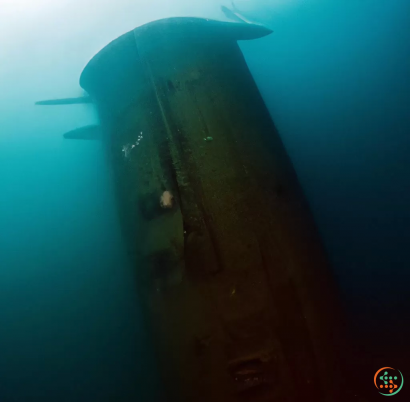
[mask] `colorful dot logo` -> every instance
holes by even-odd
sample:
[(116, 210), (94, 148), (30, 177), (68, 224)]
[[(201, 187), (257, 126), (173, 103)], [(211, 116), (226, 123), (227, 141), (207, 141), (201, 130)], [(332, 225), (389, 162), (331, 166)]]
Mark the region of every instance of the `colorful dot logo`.
[(394, 369), (390, 367), (384, 367), (377, 371), (374, 377), (374, 383), (380, 394), (386, 396), (391, 396), (397, 394), (402, 389), (404, 381), (402, 373), (398, 370)]

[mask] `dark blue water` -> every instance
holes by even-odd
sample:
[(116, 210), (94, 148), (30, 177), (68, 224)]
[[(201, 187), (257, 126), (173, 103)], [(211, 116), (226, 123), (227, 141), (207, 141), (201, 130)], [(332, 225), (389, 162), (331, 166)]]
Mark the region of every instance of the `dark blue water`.
[(379, 365), (398, 365), (408, 372), (410, 360), (410, 269), (410, 52), (410, 3), (402, 0), (382, 1), (299, 1), (297, 7), (278, 9), (266, 23), (274, 29), (274, 35), (256, 42), (241, 44), (257, 82), (294, 164), (310, 204), (334, 269), (348, 316), (349, 328), (356, 349), (360, 351), (367, 372), (376, 371)]
[[(410, 157), (410, 3), (398, 0), (388, 1), (362, 1), (353, 2), (339, 1), (305, 1), (294, 9), (289, 8), (272, 16), (271, 25), (276, 32), (270, 37), (253, 43), (242, 44), (256, 80), (277, 125), (295, 166), (313, 210), (349, 308), (355, 310), (355, 318), (364, 323), (370, 333), (389, 327), (391, 339), (403, 338), (404, 333), (409, 334), (409, 308), (410, 260)], [(264, 51), (265, 59), (256, 56), (256, 52)]]
[[(35, 108), (32, 104), (38, 99), (79, 95), (78, 78), (84, 65), (100, 48), (125, 31), (150, 20), (173, 15), (194, 15), (221, 18), (217, 2), (204, 5), (164, 5), (160, 11), (145, 6), (143, 14), (135, 1), (98, 9), (73, 7), (66, 12), (50, 5), (36, 11), (36, 19), (15, 17), (8, 28), (2, 23), (4, 36), (0, 41), (0, 297), (0, 401), (107, 401), (156, 400), (156, 371), (136, 298), (132, 272), (127, 262), (119, 231), (108, 168), (102, 148), (98, 142), (63, 141), (61, 134), (73, 128), (94, 122), (96, 118), (91, 107)], [(260, 40), (241, 43), (241, 47), (292, 159), (314, 214), (332, 263), (349, 319), (350, 331), (371, 369), (408, 362), (410, 254), (410, 33), (410, 3), (406, 0), (360, 0), (354, 1), (297, 0), (237, 2), (253, 18), (274, 29), (274, 35)]]

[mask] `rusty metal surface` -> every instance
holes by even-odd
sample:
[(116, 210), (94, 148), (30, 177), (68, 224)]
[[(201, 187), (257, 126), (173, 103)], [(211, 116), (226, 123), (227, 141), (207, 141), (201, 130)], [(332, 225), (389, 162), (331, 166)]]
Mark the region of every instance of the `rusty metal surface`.
[(295, 174), (273, 123), (237, 44), (239, 24), (222, 24), (191, 19), (170, 19), (138, 28), (113, 42), (90, 62), (82, 74), (81, 83), (97, 105), (113, 167), (120, 216), (129, 251), (133, 259), (141, 298), (157, 352), (170, 401), (192, 402), (281, 401), (342, 401), (338, 355), (341, 346), (338, 311), (334, 287), (324, 252)]

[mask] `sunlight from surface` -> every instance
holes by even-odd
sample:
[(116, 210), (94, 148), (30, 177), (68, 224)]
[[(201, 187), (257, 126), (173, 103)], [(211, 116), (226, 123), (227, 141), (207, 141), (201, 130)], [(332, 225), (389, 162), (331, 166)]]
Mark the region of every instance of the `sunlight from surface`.
[[(219, 20), (227, 20), (221, 9), (221, 4), (231, 8), (231, 0), (148, 0), (0, 0), (0, 76), (0, 102), (3, 94), (7, 94), (7, 104), (11, 105), (12, 98), (21, 102), (21, 94), (16, 89), (17, 79), (26, 94), (42, 89), (43, 95), (31, 94), (27, 99), (58, 96), (64, 93), (77, 97), (78, 78), (82, 70), (91, 57), (113, 39), (128, 31), (148, 22), (167, 17), (185, 16), (209, 18)], [(280, 5), (286, 0), (235, 0), (235, 4), (250, 20), (263, 24), (267, 16), (274, 12), (278, 15)], [(260, 10), (256, 7), (268, 1), (270, 4)]]
[(5, 22), (8, 26), (12, 21), (7, 20), (10, 18), (15, 19), (31, 20), (41, 15), (45, 14), (50, 15), (55, 9), (61, 7), (69, 1), (67, 0), (61, 0), (57, 1), (49, 0), (1, 0), (0, 5), (0, 21), (3, 25)]
[(26, 11), (31, 11), (39, 9), (50, 6), (52, 3), (56, 3), (52, 0), (2, 0), (1, 3), (2, 9), (6, 9), (6, 10), (10, 9), (15, 9), (21, 11), (21, 12)]

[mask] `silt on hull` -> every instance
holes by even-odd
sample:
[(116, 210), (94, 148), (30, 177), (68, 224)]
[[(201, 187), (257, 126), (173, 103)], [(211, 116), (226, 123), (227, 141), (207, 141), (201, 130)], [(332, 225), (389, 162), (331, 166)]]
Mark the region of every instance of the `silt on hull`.
[[(101, 121), (102, 139), (110, 151), (121, 221), (130, 254), (135, 263), (141, 298), (157, 352), (166, 390), (171, 401), (203, 402), (266, 401), (338, 401), (340, 397), (338, 364), (335, 351), (339, 337), (337, 309), (326, 259), (295, 174), (272, 121), (239, 48), (236, 40), (255, 39), (271, 32), (257, 25), (225, 23), (195, 18), (170, 18), (149, 23), (121, 36), (98, 53), (83, 70), (80, 83), (96, 105)], [(79, 138), (81, 131), (73, 131), (70, 138)]]

